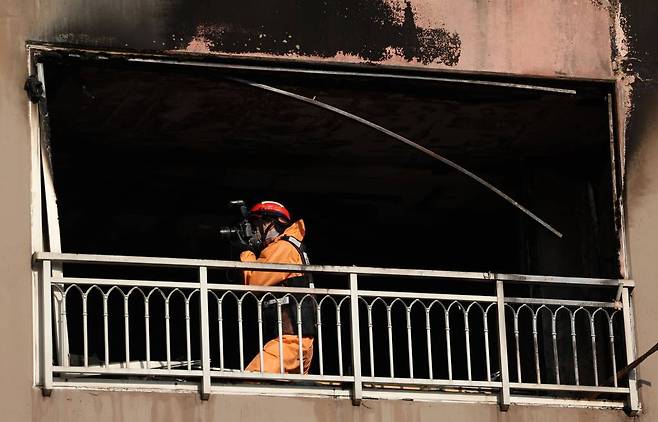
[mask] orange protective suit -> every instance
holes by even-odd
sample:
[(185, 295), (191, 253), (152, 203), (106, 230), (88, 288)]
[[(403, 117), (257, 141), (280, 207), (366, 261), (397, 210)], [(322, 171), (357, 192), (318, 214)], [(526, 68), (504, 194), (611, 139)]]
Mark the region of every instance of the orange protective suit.
[[(254, 262), (292, 264), (302, 265), (302, 259), (298, 251), (290, 242), (279, 239), (283, 236), (290, 236), (302, 242), (305, 234), (305, 228), (303, 220), (298, 220), (289, 226), (283, 233), (262, 250), (258, 258), (250, 251), (241, 252), (240, 260), (244, 262)], [(287, 279), (302, 276), (300, 273), (272, 272), (244, 270), (243, 275), (245, 285), (253, 285), (270, 286), (277, 285)], [(284, 373), (299, 373), (299, 346), (298, 335), (283, 335), (282, 340)], [(263, 372), (280, 373), (279, 338), (274, 338), (263, 346)], [(304, 363), (304, 374), (308, 373), (313, 354), (313, 337), (302, 337), (302, 355)], [(248, 371), (260, 371), (260, 354), (257, 354), (244, 370)]]

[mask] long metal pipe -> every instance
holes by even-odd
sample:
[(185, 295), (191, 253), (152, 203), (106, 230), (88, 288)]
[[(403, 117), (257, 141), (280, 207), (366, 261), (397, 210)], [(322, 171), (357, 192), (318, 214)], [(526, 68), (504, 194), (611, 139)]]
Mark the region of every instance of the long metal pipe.
[(557, 236), (561, 238), (563, 237), (562, 233), (557, 230), (505, 193), (477, 175), (454, 162), (418, 144), (399, 134), (363, 118), (339, 108), (325, 103), (314, 98), (310, 98), (281, 89), (244, 79), (232, 77), (224, 77), (228, 80), (271, 92), (301, 101), (312, 105), (335, 113), (383, 133), (420, 151), (431, 157), (440, 161), (483, 185), (514, 206), (536, 221)]

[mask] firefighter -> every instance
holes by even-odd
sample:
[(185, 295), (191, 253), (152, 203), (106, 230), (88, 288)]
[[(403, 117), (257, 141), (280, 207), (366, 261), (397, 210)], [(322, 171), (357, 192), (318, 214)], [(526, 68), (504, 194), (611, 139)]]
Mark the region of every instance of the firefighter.
[[(263, 348), (263, 372), (274, 373), (300, 373), (299, 317), (298, 306), (301, 302), (301, 348), (304, 374), (308, 373), (313, 355), (313, 346), (316, 324), (315, 307), (311, 296), (296, 294), (278, 295), (268, 294), (262, 298), (263, 338), (267, 342)], [(310, 264), (303, 243), (305, 227), (302, 219), (292, 222), (289, 211), (280, 203), (272, 201), (262, 201), (250, 208), (249, 219), (254, 228), (254, 238), (251, 243), (255, 251), (260, 251), (258, 255), (252, 250), (245, 250), (240, 255), (240, 261), (247, 262), (278, 263), (285, 264)], [(298, 273), (257, 271), (244, 270), (243, 275), (245, 285), (301, 287), (313, 287), (311, 276)], [(261, 358), (259, 353), (252, 360), (244, 370), (261, 372)], [(279, 337), (279, 327), (278, 306), (281, 306), (281, 337)], [(279, 365), (283, 356), (283, 372)]]

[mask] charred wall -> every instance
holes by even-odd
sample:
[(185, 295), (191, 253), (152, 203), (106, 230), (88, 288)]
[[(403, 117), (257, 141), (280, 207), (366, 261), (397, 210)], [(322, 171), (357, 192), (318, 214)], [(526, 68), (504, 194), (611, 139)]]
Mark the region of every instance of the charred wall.
[(535, 0), (519, 2), (512, 1), (452, 0), (344, 0), (325, 2), (248, 0), (240, 2), (217, 1), (151, 0), (144, 2), (101, 0), (59, 0), (44, 4), (40, 10), (40, 19), (44, 24), (32, 37), (41, 41), (60, 42), (83, 46), (190, 53), (254, 55), (271, 58), (283, 57), (307, 60), (416, 66), (456, 70), (497, 72), (536, 75), (606, 78), (611, 76), (610, 41), (611, 12), (607, 2), (580, 0), (573, 2)]
[[(635, 315), (637, 323), (637, 345), (639, 354), (643, 353), (657, 341), (653, 326), (658, 316), (655, 305), (658, 294), (658, 286), (656, 282), (655, 249), (658, 238), (658, 173), (656, 163), (658, 159), (658, 98), (658, 28), (655, 23), (658, 18), (658, 4), (650, 1), (621, 1), (621, 23), (626, 31), (627, 41), (625, 54), (620, 54), (620, 71), (624, 81), (633, 81), (630, 87), (630, 100), (622, 110), (627, 120), (625, 141), (626, 145), (626, 197), (630, 271), (638, 286), (635, 293)], [(658, 378), (657, 358), (653, 357), (639, 369), (640, 398), (643, 406), (643, 417), (647, 420), (655, 420), (658, 416), (656, 382)]]

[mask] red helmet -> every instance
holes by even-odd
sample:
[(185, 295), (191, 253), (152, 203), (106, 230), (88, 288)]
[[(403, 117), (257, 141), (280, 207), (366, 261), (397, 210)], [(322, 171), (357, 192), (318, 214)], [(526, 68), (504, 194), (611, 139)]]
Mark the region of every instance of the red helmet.
[(257, 218), (268, 217), (276, 219), (285, 224), (289, 224), (291, 219), (289, 211), (280, 203), (272, 201), (261, 201), (250, 208), (249, 218)]

